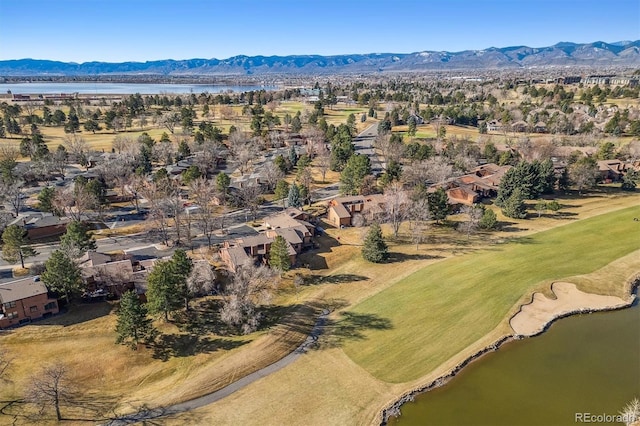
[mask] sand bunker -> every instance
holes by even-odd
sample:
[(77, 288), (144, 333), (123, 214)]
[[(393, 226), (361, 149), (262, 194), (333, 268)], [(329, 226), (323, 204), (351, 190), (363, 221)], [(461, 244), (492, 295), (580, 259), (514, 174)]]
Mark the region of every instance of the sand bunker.
[(552, 283), (551, 289), (557, 299), (550, 299), (540, 293), (534, 293), (532, 300), (529, 304), (522, 305), (520, 311), (510, 319), (511, 327), (517, 335), (530, 336), (543, 332), (548, 323), (559, 317), (575, 312), (613, 309), (627, 306), (629, 302), (614, 296), (606, 296), (583, 292), (577, 289), (574, 284), (563, 282)]

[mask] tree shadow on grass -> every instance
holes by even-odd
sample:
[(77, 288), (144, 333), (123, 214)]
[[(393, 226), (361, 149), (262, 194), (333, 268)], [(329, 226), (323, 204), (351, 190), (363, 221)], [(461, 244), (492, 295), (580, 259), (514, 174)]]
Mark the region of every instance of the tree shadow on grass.
[(198, 336), (191, 334), (166, 334), (160, 336), (153, 345), (153, 358), (165, 361), (172, 357), (187, 357), (202, 353), (211, 353), (220, 350), (230, 350), (248, 343), (248, 340), (235, 340), (223, 338), (214, 338)]
[(308, 286), (312, 285), (329, 284), (339, 284), (370, 280), (366, 276), (354, 274), (334, 274), (325, 276), (321, 275), (310, 275), (305, 277), (303, 285), (307, 285)]
[(338, 319), (331, 318), (327, 319), (323, 328), (323, 332), (319, 339), (317, 349), (340, 347), (351, 341), (363, 340), (367, 338), (366, 332), (370, 330), (391, 330), (393, 326), (390, 320), (374, 314), (347, 312), (343, 312)]
[(74, 304), (66, 307), (58, 314), (45, 318), (33, 320), (30, 324), (35, 325), (54, 325), (69, 326), (93, 320), (108, 315), (113, 308), (113, 305), (107, 302), (97, 302), (93, 303), (86, 303)]
[(435, 255), (431, 255), (418, 253), (408, 254), (409, 253), (390, 252), (388, 257), (387, 263), (398, 263), (411, 260), (419, 260), (438, 259), (442, 259), (444, 256)]

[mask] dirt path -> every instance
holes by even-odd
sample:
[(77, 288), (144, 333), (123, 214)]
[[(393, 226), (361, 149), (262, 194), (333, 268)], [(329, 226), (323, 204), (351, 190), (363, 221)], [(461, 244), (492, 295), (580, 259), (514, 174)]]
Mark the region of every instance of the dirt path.
[(292, 352), (276, 362), (250, 374), (235, 382), (215, 392), (181, 403), (169, 406), (146, 410), (120, 417), (112, 420), (104, 424), (107, 426), (118, 426), (127, 425), (188, 411), (208, 405), (226, 397), (250, 384), (279, 370), (287, 366), (306, 353), (310, 346), (312, 346), (318, 339), (323, 330), (329, 310), (324, 310), (317, 320), (310, 334), (304, 342)]

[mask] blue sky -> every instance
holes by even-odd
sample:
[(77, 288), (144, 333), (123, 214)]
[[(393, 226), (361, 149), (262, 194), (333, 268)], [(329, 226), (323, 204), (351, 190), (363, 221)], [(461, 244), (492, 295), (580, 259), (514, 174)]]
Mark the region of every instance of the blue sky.
[(580, 42), (634, 40), (640, 39), (640, 0), (438, 0), (341, 0), (54, 0), (0, 0), (0, 59), (34, 58), (81, 62), (88, 61), (141, 61), (161, 59), (212, 58), (222, 59), (237, 55), (341, 54), (386, 52), (407, 53), (428, 50), (444, 50), (453, 51), (522, 45), (541, 47), (564, 41)]

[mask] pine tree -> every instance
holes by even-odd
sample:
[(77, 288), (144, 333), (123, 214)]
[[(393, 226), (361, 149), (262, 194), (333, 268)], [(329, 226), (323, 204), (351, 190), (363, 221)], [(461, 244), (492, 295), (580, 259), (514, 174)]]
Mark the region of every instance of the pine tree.
[(82, 282), (81, 273), (78, 267), (70, 257), (62, 251), (55, 250), (45, 264), (45, 270), (41, 275), (42, 280), (50, 290), (64, 294), (66, 300), (69, 302), (70, 296), (79, 293), (81, 288)]
[(174, 275), (175, 285), (184, 302), (185, 309), (189, 311), (189, 301), (192, 295), (187, 285), (187, 279), (193, 269), (193, 263), (186, 253), (184, 249), (177, 249), (174, 253), (170, 261), (171, 263), (172, 274)]
[(288, 201), (288, 206), (291, 207), (300, 208), (302, 205), (302, 199), (301, 199), (299, 187), (298, 187), (295, 183), (290, 186), (288, 196), (287, 203)]
[(72, 221), (67, 226), (65, 234), (60, 238), (61, 244), (61, 249), (65, 252), (72, 258), (78, 258), (88, 251), (92, 250), (96, 250), (97, 246), (95, 241), (89, 233), (87, 228), (81, 221)]
[(122, 295), (117, 313), (116, 333), (117, 333), (116, 343), (128, 345), (135, 351), (140, 342), (148, 342), (153, 339), (156, 332), (152, 325), (152, 320), (148, 316), (147, 308), (141, 303), (137, 294), (133, 291), (128, 291)]
[(524, 196), (519, 188), (514, 190), (510, 197), (503, 203), (502, 209), (502, 213), (506, 216), (511, 218), (520, 219), (524, 219), (527, 215), (526, 211), (526, 207), (524, 203)]
[(494, 229), (497, 223), (497, 217), (494, 211), (488, 208), (485, 208), (484, 212), (479, 222), (479, 228), (487, 230)]
[(448, 197), (445, 190), (441, 187), (434, 192), (428, 195), (428, 200), (429, 210), (433, 219), (438, 223), (446, 218), (449, 208), (448, 201)]
[(148, 300), (147, 305), (150, 315), (160, 314), (164, 315), (165, 321), (169, 321), (169, 313), (178, 309), (182, 304), (180, 291), (174, 270), (174, 264), (170, 261), (161, 261), (156, 264), (149, 275), (148, 280), (148, 287), (146, 295)]
[(286, 240), (281, 236), (279, 234), (271, 245), (271, 248), (269, 254), (269, 264), (272, 268), (281, 272), (285, 272), (289, 270), (291, 265), (290, 258), (288, 252), (288, 246)]
[(381, 263), (388, 259), (389, 255), (387, 246), (384, 240), (380, 226), (375, 222), (370, 228), (366, 236), (362, 250), (362, 255), (365, 260), (375, 263)]
[(3, 243), (2, 250), (2, 258), (7, 261), (13, 263), (17, 262), (19, 260), (23, 269), (25, 268), (24, 259), (30, 257), (34, 256), (38, 253), (27, 245), (27, 234), (26, 230), (16, 225), (11, 225), (4, 229), (2, 236)]

